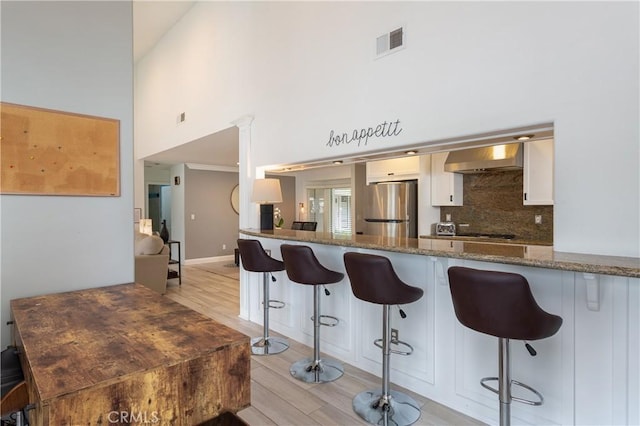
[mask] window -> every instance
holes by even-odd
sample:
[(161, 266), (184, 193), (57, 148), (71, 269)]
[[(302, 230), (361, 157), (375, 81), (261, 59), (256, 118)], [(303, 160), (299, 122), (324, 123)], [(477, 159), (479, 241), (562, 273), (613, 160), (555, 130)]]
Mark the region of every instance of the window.
[(345, 187), (329, 188), (307, 188), (307, 195), (308, 216), (307, 220), (317, 222), (317, 232), (328, 232), (342, 234), (352, 234), (351, 203), (351, 188)]
[(352, 234), (351, 217), (351, 188), (336, 188), (332, 190), (333, 210), (332, 221), (332, 232), (340, 234)]

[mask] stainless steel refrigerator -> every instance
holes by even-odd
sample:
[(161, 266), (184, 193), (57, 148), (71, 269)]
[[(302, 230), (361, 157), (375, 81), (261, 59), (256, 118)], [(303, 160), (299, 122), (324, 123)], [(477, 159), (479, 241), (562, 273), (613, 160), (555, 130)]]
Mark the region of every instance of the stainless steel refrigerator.
[(366, 224), (366, 234), (390, 237), (404, 237), (417, 238), (417, 180), (398, 182), (383, 182), (367, 186), (364, 216)]

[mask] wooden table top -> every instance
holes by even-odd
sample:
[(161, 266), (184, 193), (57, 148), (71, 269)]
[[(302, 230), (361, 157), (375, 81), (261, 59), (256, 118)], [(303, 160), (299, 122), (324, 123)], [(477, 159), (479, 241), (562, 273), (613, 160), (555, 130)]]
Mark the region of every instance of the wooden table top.
[(99, 384), (109, 384), (120, 380), (123, 376), (153, 369), (159, 366), (171, 366), (230, 346), (249, 342), (249, 337), (176, 302), (172, 301), (141, 285), (133, 283), (12, 300), (11, 305), (17, 330), (32, 371), (35, 385), (42, 401)]

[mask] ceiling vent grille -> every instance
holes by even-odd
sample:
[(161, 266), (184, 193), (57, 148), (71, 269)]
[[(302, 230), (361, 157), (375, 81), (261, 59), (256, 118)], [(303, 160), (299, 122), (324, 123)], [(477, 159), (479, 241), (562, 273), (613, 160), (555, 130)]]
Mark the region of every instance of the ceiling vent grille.
[(381, 57), (394, 52), (405, 46), (404, 45), (404, 32), (403, 27), (401, 27), (377, 37), (376, 42), (376, 56)]

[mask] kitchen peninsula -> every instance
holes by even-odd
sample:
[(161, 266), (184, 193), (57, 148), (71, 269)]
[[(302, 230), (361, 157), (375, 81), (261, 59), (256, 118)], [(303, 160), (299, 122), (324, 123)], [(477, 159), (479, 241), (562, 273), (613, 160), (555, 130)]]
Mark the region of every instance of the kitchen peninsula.
[(293, 241), (325, 244), (346, 247), (389, 251), (402, 253), (493, 262), (571, 271), (640, 278), (640, 258), (555, 252), (553, 246), (490, 241), (481, 238), (467, 239), (455, 237), (392, 238), (368, 235), (340, 235), (328, 233), (313, 233), (304, 231), (284, 230), (267, 231), (241, 230), (243, 234), (256, 237), (274, 238)]
[[(548, 339), (531, 342), (539, 354), (533, 358), (519, 342), (512, 342), (512, 377), (539, 390), (546, 397), (542, 407), (512, 404), (513, 422), (536, 424), (640, 424), (640, 259), (632, 258), (555, 252), (551, 246), (490, 242), (479, 239), (442, 238), (398, 239), (360, 235), (339, 235), (289, 230), (261, 231), (248, 229), (240, 231), (242, 238), (257, 238), (276, 258), (280, 258), (279, 244), (292, 241), (310, 246), (324, 265), (333, 270), (344, 271), (343, 253), (353, 251), (384, 255), (390, 259), (399, 277), (404, 281), (426, 291), (422, 300), (401, 308), (408, 314), (403, 320), (393, 308), (392, 327), (398, 330), (400, 340), (406, 341), (416, 349), (412, 355), (393, 365), (391, 381), (487, 423), (497, 423), (498, 405), (496, 396), (480, 386), (479, 379), (497, 374), (497, 345), (495, 340), (465, 328), (456, 321), (448, 287), (447, 270), (451, 265), (519, 273), (527, 278), (537, 301), (546, 311), (562, 316), (564, 321), (558, 334)], [(340, 318), (340, 324), (324, 333), (322, 345), (327, 353), (367, 371), (380, 371), (381, 354), (372, 342), (379, 337), (380, 311), (353, 298), (347, 278), (341, 284), (333, 287), (331, 296), (323, 298), (323, 313)], [(312, 326), (309, 319), (312, 294), (289, 281), (283, 272), (277, 275), (278, 282), (271, 287), (272, 296), (287, 303), (286, 308), (272, 314), (270, 325), (275, 331), (306, 344), (312, 343)], [(258, 278), (242, 270), (241, 275), (242, 301), (241, 314), (256, 322), (261, 318)]]

